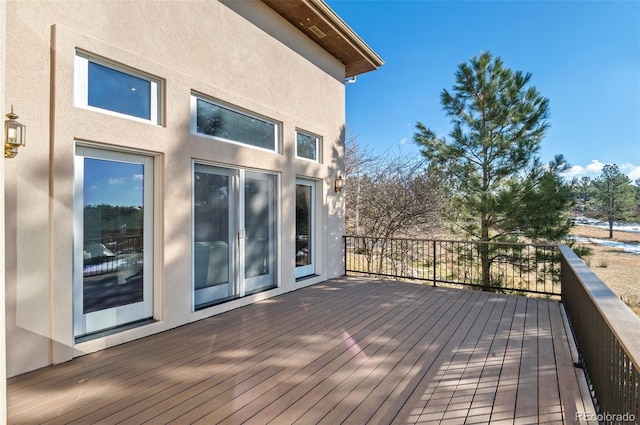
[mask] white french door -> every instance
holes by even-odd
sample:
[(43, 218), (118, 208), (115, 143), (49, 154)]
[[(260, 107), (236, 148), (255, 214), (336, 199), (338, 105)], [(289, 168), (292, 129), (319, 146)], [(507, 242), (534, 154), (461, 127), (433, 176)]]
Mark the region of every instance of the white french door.
[(261, 291), (276, 286), (275, 273), (275, 265), (276, 249), (275, 240), (276, 218), (276, 175), (247, 171), (240, 174), (243, 178), (241, 202), (242, 217), (240, 230), (241, 234), (240, 246), (243, 251), (242, 259), (244, 263), (243, 289), (247, 294)]
[(194, 163), (193, 224), (193, 275), (194, 309), (204, 308), (210, 305), (276, 287), (275, 261), (276, 257), (276, 176), (269, 174)]
[(316, 252), (315, 246), (316, 242), (315, 215), (315, 184), (313, 181), (298, 179), (296, 181), (296, 255), (295, 262), (296, 266), (295, 273), (296, 278), (299, 278), (315, 274)]
[(73, 290), (74, 336), (80, 337), (150, 318), (153, 313), (153, 161), (151, 157), (77, 146), (74, 164), (74, 241)]
[(235, 206), (238, 198), (238, 171), (196, 164), (194, 168), (193, 219), (193, 279), (194, 301), (195, 307), (205, 305), (214, 301), (232, 298), (237, 292), (234, 266), (236, 254), (235, 243), (235, 231), (238, 219)]

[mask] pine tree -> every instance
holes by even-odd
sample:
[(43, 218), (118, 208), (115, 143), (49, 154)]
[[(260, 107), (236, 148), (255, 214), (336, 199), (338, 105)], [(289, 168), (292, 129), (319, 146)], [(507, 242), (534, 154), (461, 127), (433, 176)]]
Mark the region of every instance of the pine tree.
[[(569, 167), (562, 156), (557, 156), (547, 165), (543, 164), (538, 155), (540, 144), (548, 129), (549, 101), (530, 85), (531, 75), (506, 68), (499, 57), (493, 58), (489, 52), (482, 54), (459, 66), (455, 74), (456, 83), (451, 92), (443, 90), (440, 103), (453, 125), (449, 140), (439, 137), (422, 123), (418, 123), (414, 139), (429, 162), (442, 170), (451, 188), (457, 225), (472, 238), (485, 242), (498, 241), (516, 241), (520, 236), (534, 240), (558, 240), (568, 233), (570, 221), (566, 213), (573, 200), (572, 191), (559, 175)], [(491, 259), (487, 248), (481, 250), (483, 285), (489, 286)]]
[(616, 164), (609, 164), (604, 166), (601, 175), (593, 181), (594, 191), (594, 195), (598, 212), (605, 216), (609, 224), (609, 238), (613, 238), (613, 225), (615, 220), (624, 218), (624, 216), (632, 210), (635, 202), (635, 191), (631, 183), (631, 179), (620, 171)]

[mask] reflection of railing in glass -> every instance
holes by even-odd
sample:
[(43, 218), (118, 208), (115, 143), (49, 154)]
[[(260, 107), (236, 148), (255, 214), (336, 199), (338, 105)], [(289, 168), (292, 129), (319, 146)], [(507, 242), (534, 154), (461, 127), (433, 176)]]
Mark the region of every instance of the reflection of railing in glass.
[(309, 248), (309, 236), (300, 234), (296, 236), (296, 266), (303, 266), (311, 264), (311, 258)]
[(114, 237), (91, 239), (85, 240), (83, 251), (83, 276), (93, 276), (120, 271), (128, 269), (137, 269), (142, 261), (143, 247), (143, 235), (134, 235), (132, 236)]

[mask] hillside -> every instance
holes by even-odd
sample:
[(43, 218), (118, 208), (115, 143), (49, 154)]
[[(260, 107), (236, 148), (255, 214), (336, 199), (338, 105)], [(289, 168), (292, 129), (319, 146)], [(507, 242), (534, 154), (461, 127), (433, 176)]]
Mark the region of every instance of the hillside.
[[(592, 244), (585, 244), (592, 249), (592, 254), (584, 259), (590, 268), (617, 294), (640, 316), (640, 255), (628, 253), (620, 249)], [(608, 239), (608, 230), (589, 226), (577, 225), (572, 228), (571, 235), (589, 238)], [(635, 233), (619, 231), (614, 231), (614, 241), (640, 244), (640, 233)]]

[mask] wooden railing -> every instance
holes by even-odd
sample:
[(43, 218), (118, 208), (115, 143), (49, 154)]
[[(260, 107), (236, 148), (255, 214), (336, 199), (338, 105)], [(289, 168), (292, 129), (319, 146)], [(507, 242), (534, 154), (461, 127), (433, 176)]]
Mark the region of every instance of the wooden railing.
[(598, 420), (602, 423), (637, 423), (640, 417), (640, 366), (640, 320), (601, 279), (567, 246), (560, 246), (561, 262), (562, 301), (570, 321), (580, 356), (580, 365), (584, 368), (599, 416)]
[(397, 280), (426, 281), (434, 285), (443, 284), (479, 287), (485, 290), (508, 293), (531, 293), (549, 296), (560, 296), (560, 255), (556, 245), (469, 241), (409, 239), (397, 238), (380, 238), (357, 236), (344, 236), (345, 250), (344, 255), (345, 275), (369, 275), (389, 277)]

